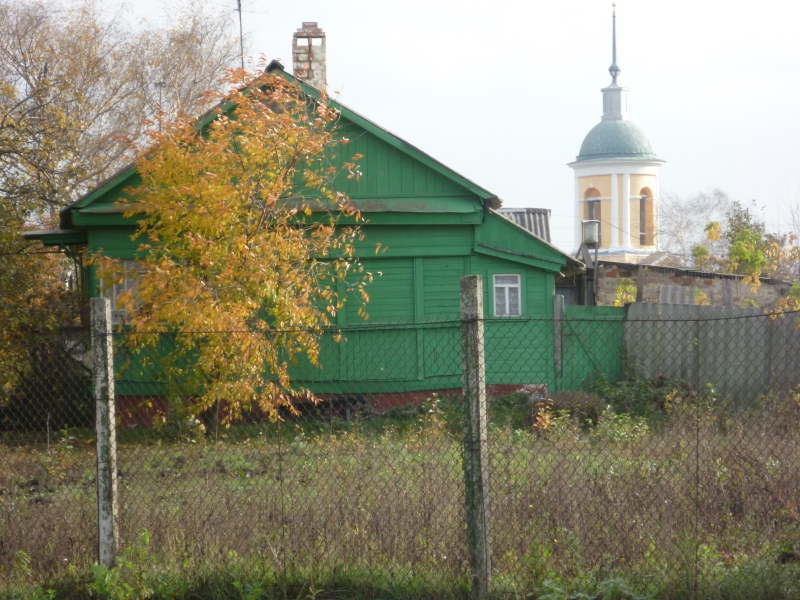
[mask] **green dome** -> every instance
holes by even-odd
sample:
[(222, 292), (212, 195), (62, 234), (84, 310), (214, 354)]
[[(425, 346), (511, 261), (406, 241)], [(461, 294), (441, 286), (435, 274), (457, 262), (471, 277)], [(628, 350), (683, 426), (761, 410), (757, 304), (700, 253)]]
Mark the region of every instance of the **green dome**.
[(611, 119), (602, 121), (589, 132), (583, 141), (577, 161), (584, 161), (610, 159), (655, 159), (656, 156), (644, 133), (633, 122), (617, 119)]

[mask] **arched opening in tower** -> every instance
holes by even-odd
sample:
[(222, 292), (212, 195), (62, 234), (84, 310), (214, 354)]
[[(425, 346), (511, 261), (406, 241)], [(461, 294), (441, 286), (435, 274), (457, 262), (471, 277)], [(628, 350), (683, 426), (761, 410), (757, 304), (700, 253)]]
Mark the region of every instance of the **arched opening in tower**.
[(645, 187), (640, 190), (639, 213), (640, 234), (639, 237), (641, 247), (649, 247), (655, 245), (655, 221), (653, 193), (649, 187)]
[(600, 222), (600, 225), (598, 233), (600, 247), (603, 248), (603, 234), (602, 236), (603, 224), (602, 219), (601, 196), (600, 191), (593, 187), (589, 187), (584, 194), (584, 198), (586, 202), (586, 216), (587, 220), (596, 220)]

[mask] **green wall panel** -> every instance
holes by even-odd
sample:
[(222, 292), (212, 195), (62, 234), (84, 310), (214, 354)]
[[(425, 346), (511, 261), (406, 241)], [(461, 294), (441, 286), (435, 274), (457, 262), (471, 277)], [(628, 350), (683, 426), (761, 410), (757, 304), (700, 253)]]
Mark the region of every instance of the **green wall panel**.
[(476, 228), (476, 243), (487, 244), (491, 246), (553, 262), (562, 265), (566, 265), (566, 257), (561, 253), (506, 219), (494, 213), (487, 213), (486, 218), (482, 226)]
[(460, 323), (455, 322), (442, 323), (425, 326), (423, 330), (424, 338), (423, 358), (424, 368), (424, 379), (429, 380), (439, 380), (444, 377), (450, 377), (460, 379), (462, 375), (461, 338)]
[(417, 348), (416, 330), (412, 327), (347, 332), (346, 339), (341, 350), (344, 358), (346, 379), (352, 381), (401, 381), (418, 379)]
[(618, 381), (622, 375), (623, 364), (624, 308), (609, 307), (565, 306), (562, 339), (563, 368), (560, 374), (559, 389), (566, 390), (580, 389), (590, 377), (601, 374), (609, 381)]
[(350, 161), (355, 154), (364, 155), (359, 161), (361, 175), (358, 180), (339, 176), (333, 188), (344, 193), (354, 199), (369, 198), (413, 196), (422, 197), (431, 195), (452, 196), (471, 194), (464, 187), (436, 172), (432, 169), (353, 124), (343, 121), (339, 132), (350, 140), (349, 144), (337, 147), (330, 159), (333, 165), (340, 169), (345, 162)]
[(424, 305), (424, 315), (426, 319), (447, 316), (458, 319), (460, 311), (460, 301), (459, 297), (460, 279), (466, 274), (465, 257), (461, 256), (449, 256), (447, 257), (425, 257), (424, 262), (423, 289)]
[(135, 241), (130, 238), (135, 232), (135, 227), (94, 227), (89, 230), (89, 253), (94, 253), (102, 250), (103, 254), (114, 258), (127, 259), (133, 258), (137, 247), (143, 242), (139, 238)]
[(375, 226), (365, 225), (362, 229), (365, 239), (356, 243), (356, 252), (365, 259), (375, 257), (376, 244), (381, 243), (380, 258), (429, 256), (444, 255), (466, 255), (471, 253), (473, 238), (473, 225), (420, 225), (411, 227), (402, 225), (387, 225)]
[(342, 378), (342, 343), (335, 341), (333, 333), (324, 333), (320, 339), (320, 353), (317, 365), (312, 365), (306, 356), (298, 357), (297, 364), (290, 366), (290, 375), (294, 381), (305, 383), (314, 382), (337, 381)]
[[(373, 274), (373, 281), (365, 287), (371, 300), (365, 307), (369, 316), (368, 323), (377, 323), (391, 321), (414, 321), (414, 262), (412, 258), (382, 258), (361, 260), (365, 271)], [(366, 322), (358, 314), (359, 303), (356, 298), (350, 298), (345, 306), (347, 325), (355, 325)]]

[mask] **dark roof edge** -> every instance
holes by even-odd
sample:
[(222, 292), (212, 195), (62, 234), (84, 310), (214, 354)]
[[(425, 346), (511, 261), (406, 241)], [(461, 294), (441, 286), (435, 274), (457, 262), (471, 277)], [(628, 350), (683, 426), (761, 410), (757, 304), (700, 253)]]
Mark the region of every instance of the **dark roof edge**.
[[(619, 261), (608, 261), (599, 256), (598, 263), (602, 265), (611, 265), (635, 270), (640, 266), (645, 269), (652, 270), (665, 273), (669, 272), (678, 275), (695, 277), (699, 279), (724, 279), (739, 280), (744, 278), (744, 275), (725, 273), (700, 271), (692, 269), (687, 269), (676, 267), (631, 263)], [(766, 283), (792, 285), (791, 281), (767, 277), (759, 277), (760, 281)]]

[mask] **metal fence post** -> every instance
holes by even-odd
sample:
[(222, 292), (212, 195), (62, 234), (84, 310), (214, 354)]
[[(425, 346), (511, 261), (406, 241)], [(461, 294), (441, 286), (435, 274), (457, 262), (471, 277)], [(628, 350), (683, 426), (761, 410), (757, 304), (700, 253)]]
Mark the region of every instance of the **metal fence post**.
[(482, 279), (478, 274), (461, 277), (460, 284), (461, 330), (462, 340), (462, 368), (464, 407), (464, 454), (465, 498), (468, 542), (471, 565), (471, 598), (482, 599), (487, 595), (490, 584), (491, 563), (490, 556), (490, 516), (487, 437), (487, 411), (486, 406)]
[(93, 298), (91, 302), (92, 347), (94, 396), (96, 408), (97, 464), (96, 484), (97, 488), (98, 530), (98, 562), (110, 568), (115, 559), (119, 539), (117, 519), (118, 510), (117, 497), (116, 439), (115, 426), (113, 346), (112, 340), (110, 300), (105, 298)]

